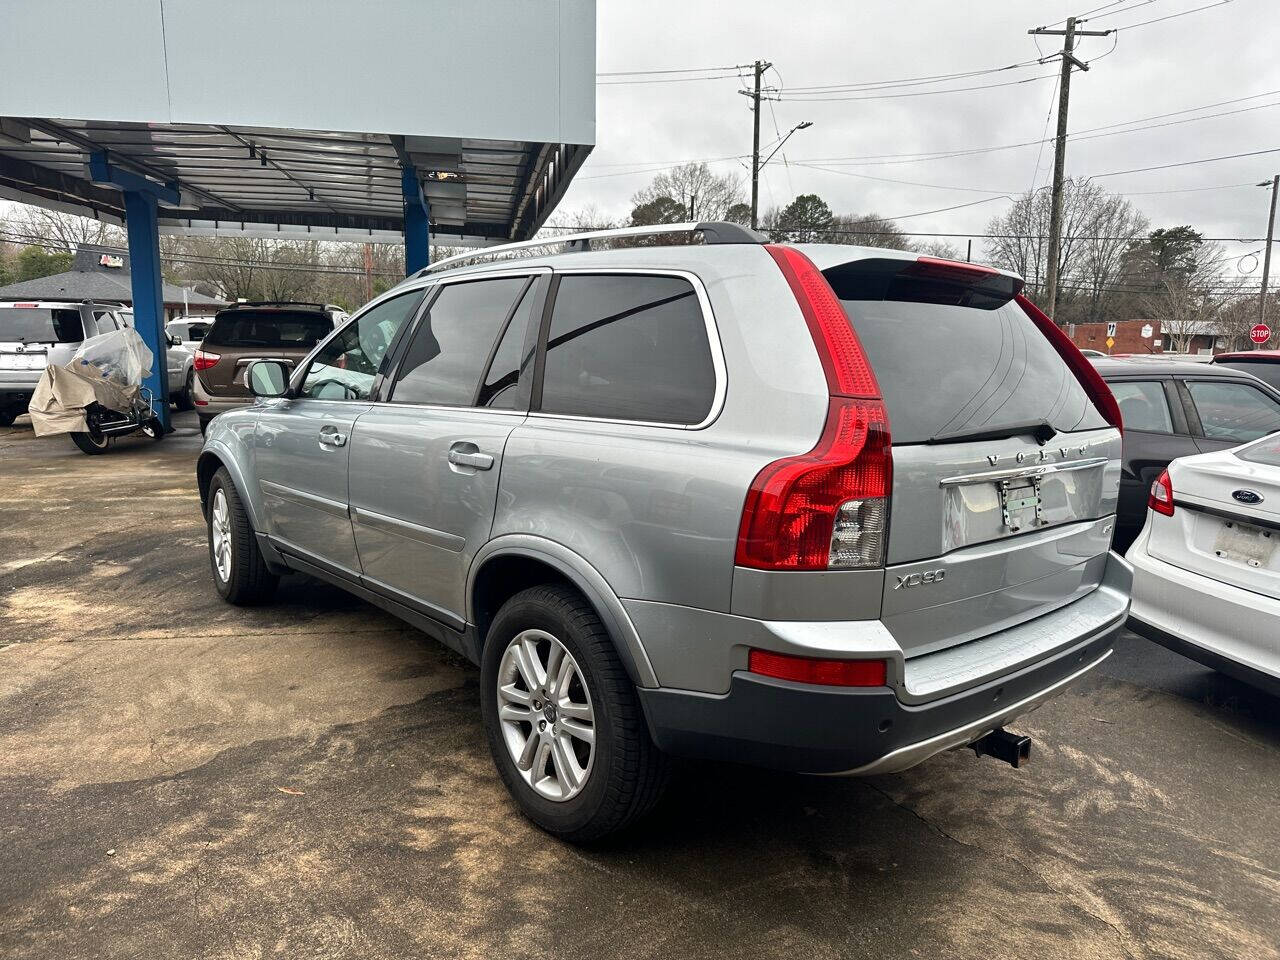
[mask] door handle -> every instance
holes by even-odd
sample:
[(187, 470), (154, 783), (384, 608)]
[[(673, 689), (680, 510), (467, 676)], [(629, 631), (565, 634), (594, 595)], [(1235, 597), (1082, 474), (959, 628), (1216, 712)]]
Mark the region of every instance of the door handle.
[(448, 455), (448, 459), (451, 464), (470, 467), (480, 470), (490, 470), (494, 464), (494, 456), (478, 451), (474, 444), (466, 443), (460, 443), (451, 448)]
[(331, 427), (326, 427), (321, 430), (318, 439), (319, 443), (326, 446), (341, 447), (345, 445), (347, 441), (347, 435), (342, 433)]

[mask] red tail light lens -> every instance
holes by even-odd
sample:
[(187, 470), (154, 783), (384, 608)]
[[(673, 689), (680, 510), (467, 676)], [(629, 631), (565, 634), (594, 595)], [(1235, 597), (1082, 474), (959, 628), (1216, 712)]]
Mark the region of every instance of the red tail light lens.
[(1099, 373), (1061, 329), (1023, 294), (1019, 294), (1015, 299), (1058, 353), (1084, 387), (1088, 396), (1108, 423), (1123, 433), (1123, 423), (1119, 406), (1108, 386)]
[(892, 483), (891, 441), (882, 401), (832, 397), (825, 429), (815, 448), (807, 454), (775, 461), (759, 472), (747, 494), (735, 555), (737, 565), (760, 569), (791, 570), (853, 569), (881, 566), (884, 562), (889, 500)]
[(199, 349), (194, 354), (193, 366), (195, 370), (200, 371), (210, 368), (217, 364), (221, 358), (219, 354), (207, 352)]
[(886, 685), (887, 665), (885, 660), (831, 660), (792, 656), (753, 648), (749, 653), (749, 672), (760, 675), (803, 683), (838, 686), (875, 687)]
[(1165, 516), (1173, 516), (1175, 511), (1173, 496), (1173, 489), (1169, 472), (1166, 468), (1152, 484), (1149, 496), (1148, 505), (1150, 509)]
[(801, 252), (791, 247), (766, 245), (766, 249), (776, 262), (795, 295), (816, 344), (827, 377), (830, 395), (878, 399), (881, 394), (871, 366), (849, 319), (830, 285), (812, 262)]
[(830, 399), (824, 431), (811, 452), (769, 463), (755, 478), (745, 500), (734, 563), (758, 569), (781, 570), (856, 569), (883, 566), (892, 480), (892, 460), (888, 418), (872, 368), (844, 308), (824, 276), (804, 254), (792, 247), (765, 245), (794, 294), (808, 326), (825, 373)]

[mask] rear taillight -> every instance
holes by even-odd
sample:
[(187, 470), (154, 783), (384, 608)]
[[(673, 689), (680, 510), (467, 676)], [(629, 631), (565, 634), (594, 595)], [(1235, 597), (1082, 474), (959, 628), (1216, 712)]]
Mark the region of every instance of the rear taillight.
[(1165, 516), (1173, 516), (1175, 511), (1173, 495), (1173, 488), (1169, 472), (1166, 468), (1152, 484), (1149, 495), (1148, 507), (1154, 511)]
[(747, 494), (734, 560), (737, 565), (761, 569), (792, 570), (855, 569), (881, 566), (884, 562), (892, 465), (887, 419), (882, 401), (832, 397), (824, 432), (812, 452), (772, 462), (757, 474)]
[(746, 497), (735, 555), (736, 565), (769, 570), (868, 569), (884, 565), (892, 475), (892, 460), (888, 418), (872, 368), (843, 306), (822, 274), (804, 254), (792, 247), (765, 245), (795, 295), (818, 352), (828, 384), (829, 408), (822, 435), (811, 452), (769, 463), (755, 478)]
[(752, 648), (749, 653), (749, 671), (755, 674), (802, 683), (841, 686), (866, 687), (886, 686), (887, 665), (885, 660), (834, 660), (793, 656)]
[(220, 355), (215, 353), (206, 352), (198, 349), (194, 355), (193, 365), (195, 370), (199, 371), (209, 369), (218, 363), (220, 359)]
[(794, 294), (816, 344), (832, 396), (856, 397), (872, 399), (879, 398), (881, 394), (870, 364), (843, 306), (822, 274), (804, 254), (792, 247), (765, 245), (766, 249), (778, 265)]
[(1070, 339), (1052, 320), (1023, 294), (1017, 294), (1016, 301), (1054, 348), (1082, 385), (1090, 399), (1108, 423), (1123, 433), (1123, 423), (1119, 406), (1108, 386), (1101, 376)]

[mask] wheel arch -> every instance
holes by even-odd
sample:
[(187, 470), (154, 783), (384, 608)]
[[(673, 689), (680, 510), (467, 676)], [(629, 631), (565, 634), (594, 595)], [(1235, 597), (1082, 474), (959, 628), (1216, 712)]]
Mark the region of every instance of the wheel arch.
[(478, 651), (482, 649), (487, 630), (502, 603), (519, 591), (538, 584), (560, 582), (575, 588), (591, 605), (608, 631), (632, 681), (639, 687), (657, 687), (657, 679), (637, 632), (622, 603), (604, 578), (588, 561), (558, 542), (527, 535), (513, 535), (491, 541), (477, 553), (470, 568), (467, 584), (467, 620), (475, 625)]
[(202, 512), (207, 514), (209, 488), (213, 477), (219, 468), (225, 467), (230, 475), (240, 499), (249, 515), (251, 526), (256, 531), (263, 532), (265, 528), (261, 522), (261, 515), (257, 499), (248, 483), (236, 458), (220, 444), (214, 441), (206, 443), (198, 458), (196, 468), (198, 487)]

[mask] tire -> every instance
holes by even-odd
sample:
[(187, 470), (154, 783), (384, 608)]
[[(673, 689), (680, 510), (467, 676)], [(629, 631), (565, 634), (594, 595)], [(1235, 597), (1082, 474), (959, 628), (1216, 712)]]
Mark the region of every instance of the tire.
[(84, 453), (88, 455), (99, 455), (108, 451), (110, 444), (110, 438), (97, 432), (72, 432), (70, 436), (75, 445)]
[(17, 414), (10, 410), (0, 410), (0, 427), (7, 427), (12, 426), (15, 421)]
[(195, 408), (193, 392), (194, 388), (194, 370), (189, 370), (186, 377), (184, 389), (174, 397), (174, 404), (176, 409), (180, 411), (189, 411)]
[[(271, 599), (278, 584), (278, 576), (270, 572), (262, 555), (242, 502), (226, 467), (220, 467), (210, 482), (206, 520), (211, 568), (217, 592), (228, 602), (240, 606), (261, 604)], [(220, 569), (220, 556), (225, 549), (224, 561)]]
[[(623, 829), (650, 811), (660, 798), (668, 780), (669, 763), (650, 738), (635, 689), (599, 617), (579, 593), (565, 586), (546, 585), (528, 588), (504, 603), (489, 629), (481, 661), (481, 704), (487, 739), (498, 772), (521, 811), (541, 829), (568, 842), (589, 842)], [(552, 644), (561, 646), (562, 689), (551, 689), (547, 704), (539, 696), (549, 685), (531, 687), (524, 678), (550, 664)], [(581, 739), (576, 733), (589, 728), (593, 744)]]

